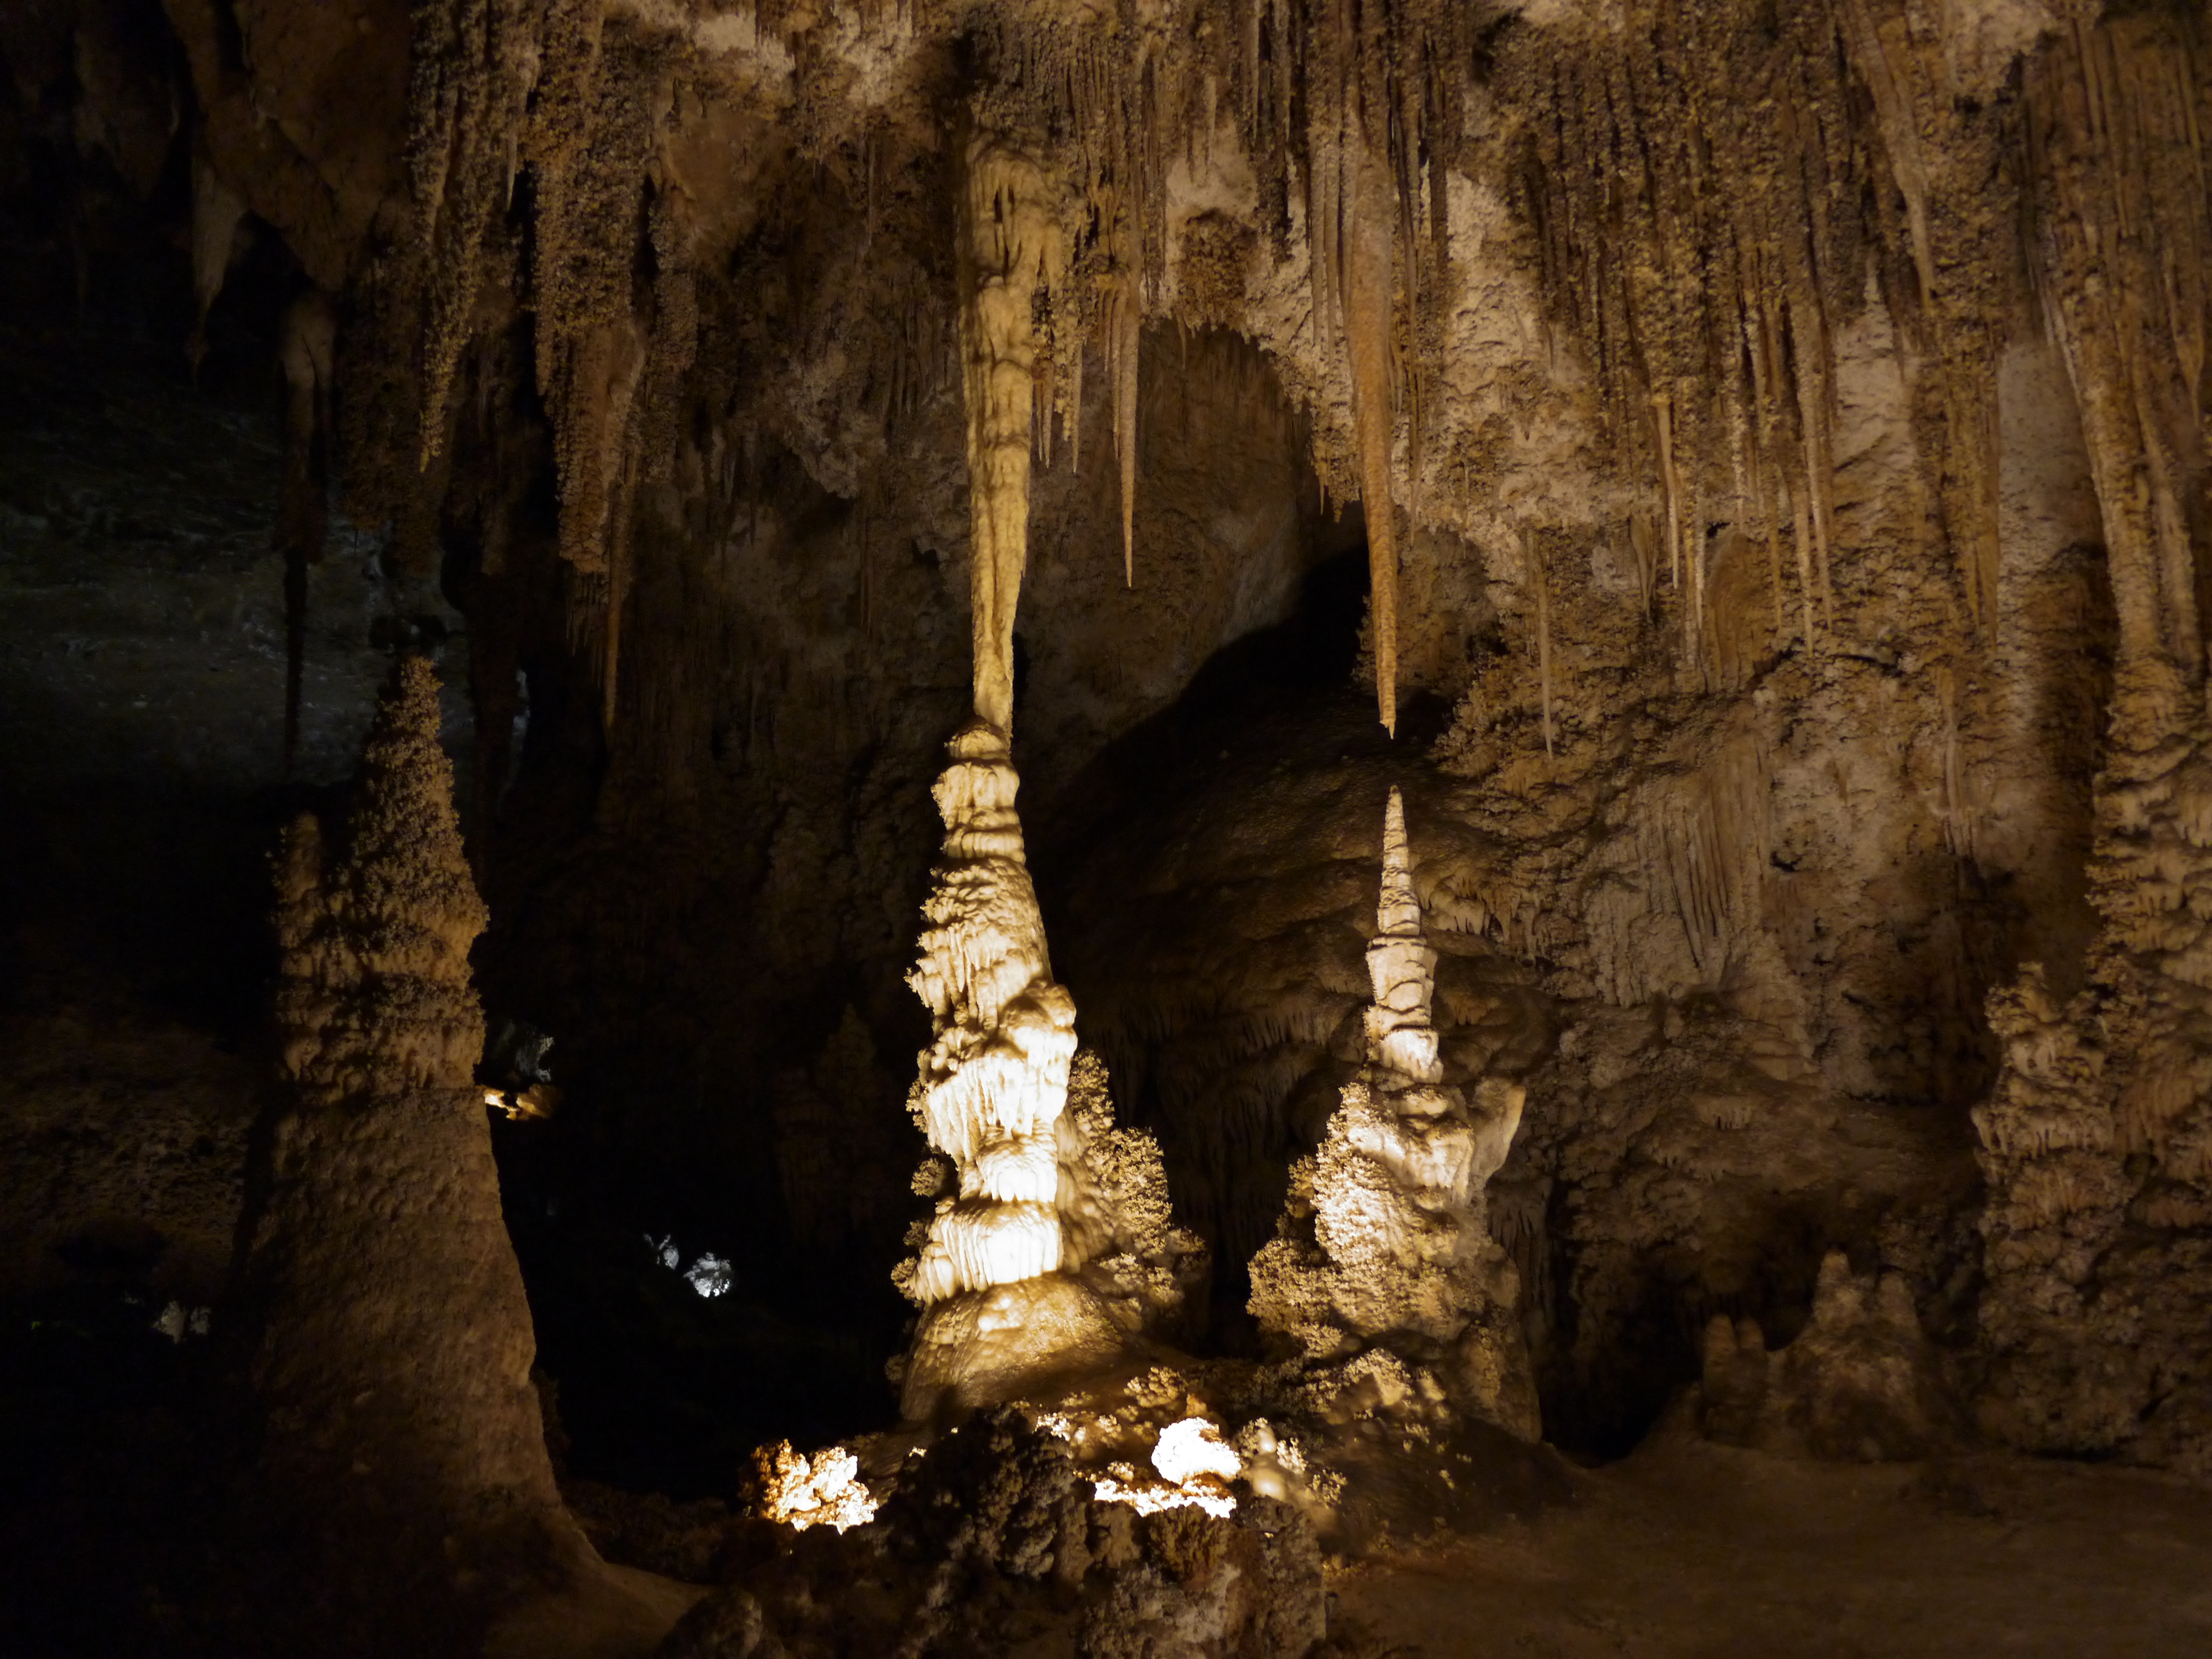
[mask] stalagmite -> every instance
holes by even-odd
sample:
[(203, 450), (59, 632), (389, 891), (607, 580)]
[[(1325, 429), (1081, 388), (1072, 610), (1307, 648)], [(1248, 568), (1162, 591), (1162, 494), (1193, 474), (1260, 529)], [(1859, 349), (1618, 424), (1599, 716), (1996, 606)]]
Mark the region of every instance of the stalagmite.
[[(246, 1265), (266, 1331), (256, 1363), (258, 1391), (274, 1420), (301, 1431), (272, 1447), (273, 1462), (349, 1488), (349, 1467), (365, 1462), (377, 1487), (397, 1482), (432, 1526), (455, 1522), (487, 1491), (542, 1509), (555, 1501), (528, 1371), (532, 1347), (528, 1314), (500, 1213), (489, 1141), (472, 1074), (483, 1037), (467, 955), (486, 918), (463, 856), (441, 750), (435, 680), (426, 662), (410, 659), (382, 709), (365, 756), (362, 796), (341, 857), (328, 860), (314, 821), (302, 818), (287, 842), (280, 933), (286, 957), (280, 1003), (286, 1069), (300, 1096), (273, 1143), (270, 1197), (252, 1234)], [(394, 1352), (412, 1355), (404, 1370), (380, 1376)]]
[(1482, 1188), (1504, 1160), (1520, 1121), (1522, 1089), (1498, 1079), (1484, 1079), (1471, 1106), (1459, 1089), (1446, 1085), (1431, 1011), (1437, 952), (1425, 942), (1401, 795), (1394, 787), (1386, 811), (1377, 930), (1366, 951), (1374, 1000), (1364, 1014), (1367, 1063), (1345, 1088), (1318, 1152), (1296, 1164), (1279, 1234), (1253, 1259), (1251, 1310), (1264, 1330), (1289, 1350), (1307, 1406), (1323, 1417), (1349, 1416), (1382, 1403), (1400, 1413), (1463, 1413), (1533, 1439), (1538, 1431), (1534, 1386), (1515, 1313), (1518, 1276), (1487, 1231)]
[(1076, 1044), (1073, 999), (1054, 981), (1014, 802), (1018, 786), (1003, 735), (979, 718), (951, 741), (951, 761), (933, 790), (946, 830), (910, 985), (931, 1011), (935, 1038), (922, 1055), (913, 1107), (932, 1146), (951, 1160), (953, 1178), (901, 1287), (924, 1309), (907, 1360), (901, 1407), (909, 1422), (933, 1423), (1112, 1363), (1123, 1336), (1101, 1298), (1063, 1267), (1060, 1129)]
[(1830, 1252), (1821, 1262), (1808, 1321), (1785, 1348), (1770, 1352), (1758, 1322), (1717, 1314), (1708, 1322), (1698, 1406), (1704, 1433), (1711, 1439), (1784, 1455), (1861, 1462), (1916, 1461), (1940, 1454), (1961, 1440), (1964, 1424), (1936, 1352), (1922, 1328), (1907, 1279), (1895, 1272), (1857, 1277), (1843, 1252)]
[[(615, 1583), (561, 1507), (531, 1373), (534, 1345), (529, 1308), (505, 1224), (476, 1066), (484, 1032), (467, 958), (487, 916), (464, 857), (440, 733), (437, 681), (427, 661), (409, 659), (381, 704), (364, 754), (358, 801), (342, 845), (327, 850), (315, 820), (303, 817), (289, 833), (279, 869), (283, 1066), (293, 1095), (270, 1136), (264, 1199), (248, 1216), (232, 1310), (259, 1435), (257, 1545), (300, 1556), (298, 1621), (316, 1652), (463, 1651), (494, 1620), (573, 1624), (586, 1607), (617, 1651), (643, 1651), (686, 1602)], [(574, 1629), (537, 1650), (573, 1654), (594, 1650)]]

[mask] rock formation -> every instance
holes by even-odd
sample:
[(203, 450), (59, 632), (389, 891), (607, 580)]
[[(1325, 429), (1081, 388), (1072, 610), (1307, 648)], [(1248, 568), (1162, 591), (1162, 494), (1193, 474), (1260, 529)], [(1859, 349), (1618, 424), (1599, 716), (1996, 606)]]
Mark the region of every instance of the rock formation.
[[(2003, 1448), (2203, 1473), (2212, 1455), (2212, 722), (2209, 704), (2212, 33), (2196, 0), (14, 0), (0, 21), (0, 748), (9, 1023), (29, 1057), (0, 1100), (15, 1285), (92, 1302), (179, 1376), (219, 1342), (258, 1341), (276, 1534), (386, 1541), (285, 1577), (483, 1625), (539, 1562), (576, 1580), (521, 1383), (530, 1335), (471, 1103), (469, 951), (489, 1006), (560, 1041), (562, 1111), (498, 1124), (508, 1207), (580, 1468), (685, 1492), (726, 1489), (739, 1446), (853, 1435), (906, 1336), (902, 1429), (788, 1474), (793, 1512), (856, 1516), (912, 1446), (1000, 1400), (1060, 1419), (1075, 1472), (1181, 1510), (1250, 1485), (1347, 1513), (1412, 1468), (1437, 1488), (1550, 1439), (1599, 1463), (1631, 1451), (1695, 1384), (1717, 1437), (1847, 1458), (1942, 1442), (1944, 1390)], [(246, 1182), (236, 1083), (264, 999), (259, 879), (271, 802), (338, 786), (391, 659), (420, 648), (467, 680), (471, 897), (429, 782), (326, 858), (304, 831), (289, 854), (292, 1127)], [(1395, 828), (1374, 928), (1371, 809), (1396, 782), (1421, 829), (1419, 903)], [(251, 1296), (194, 1334), (246, 1194)], [(922, 1041), (908, 970), (930, 1025), (913, 1109), (934, 1151), (910, 1193), (897, 1071)], [(522, 1538), (456, 1602), (430, 1543)], [(915, 1194), (936, 1207), (907, 1239), (915, 1328), (882, 1282)], [(629, 1271), (646, 1231), (712, 1269)], [(0, 1328), (35, 1346), (73, 1325), (11, 1303)]]
[(249, 1210), (237, 1289), (225, 1316), (238, 1325), (257, 1429), (257, 1494), (246, 1504), (250, 1544), (295, 1564), (298, 1603), (273, 1620), (321, 1653), (463, 1651), (497, 1620), (507, 1632), (555, 1630), (560, 1652), (642, 1652), (684, 1601), (613, 1582), (561, 1508), (531, 1372), (534, 1345), (529, 1309), (505, 1225), (482, 1095), (471, 1076), (484, 1040), (468, 957), (486, 917), (463, 854), (440, 732), (436, 678), (428, 662), (402, 663), (371, 730), (343, 841), (329, 848), (313, 817), (294, 823), (279, 863), (283, 1065), (291, 1097), (270, 1129), (261, 1200)]
[(922, 1055), (915, 1107), (931, 1146), (952, 1161), (954, 1192), (944, 1195), (903, 1288), (923, 1309), (904, 1370), (901, 1409), (909, 1421), (930, 1422), (1114, 1363), (1123, 1335), (1097, 1295), (1063, 1267), (1060, 1144), (1075, 1043), (1073, 1000), (1054, 980), (1013, 800), (1018, 786), (1002, 732), (977, 720), (951, 740), (952, 760), (934, 789), (946, 830), (917, 964), (908, 981), (931, 1012), (936, 1038)]
[[(909, 1422), (934, 1422), (1112, 1367), (1128, 1337), (1182, 1299), (1168, 1255), (1165, 1189), (1156, 1148), (1113, 1127), (1110, 1103), (1095, 1102), (1088, 1121), (1067, 1116), (1068, 1083), (1076, 1048), (1073, 999), (1052, 978), (1042, 920), (1027, 869), (1010, 744), (1014, 711), (1014, 622), (1028, 549), (1030, 452), (1037, 434), (1036, 306), (1064, 288), (1067, 250), (1041, 168), (1003, 135), (977, 131), (963, 155), (962, 309), (969, 476), (974, 718), (948, 744), (952, 760), (932, 791), (945, 828), (911, 987), (929, 1008), (936, 1037), (921, 1058), (914, 1112), (932, 1146), (951, 1160), (949, 1181), (924, 1171), (920, 1188), (939, 1201), (917, 1258), (900, 1270), (901, 1288), (924, 1310), (903, 1368), (902, 1411)], [(1110, 1250), (1115, 1261), (1084, 1272)]]
[(1174, 1222), (1172, 1200), (1160, 1146), (1151, 1132), (1117, 1126), (1108, 1070), (1096, 1054), (1079, 1049), (1070, 1069), (1067, 1106), (1059, 1122), (1060, 1188), (1063, 1269), (1083, 1275), (1126, 1329), (1176, 1334), (1194, 1323), (1188, 1301), (1208, 1276), (1210, 1253), (1201, 1238)]
[(1832, 1252), (1822, 1263), (1810, 1317), (1805, 1328), (1780, 1352), (1770, 1352), (1757, 1321), (1716, 1315), (1705, 1331), (1698, 1410), (1704, 1434), (1715, 1441), (1787, 1455), (1850, 1462), (1917, 1461), (1940, 1455), (1964, 1443), (1966, 1425), (1937, 1354), (1923, 1331), (1908, 1284), (1897, 1273), (1854, 1276), (1846, 1256)]
[(1385, 816), (1377, 932), (1366, 950), (1374, 1000), (1365, 1014), (1366, 1062), (1344, 1090), (1320, 1150), (1295, 1166), (1279, 1235), (1253, 1261), (1251, 1310), (1267, 1332), (1288, 1342), (1308, 1408), (1340, 1421), (1375, 1411), (1415, 1419), (1462, 1412), (1533, 1440), (1538, 1432), (1536, 1401), (1516, 1315), (1517, 1274), (1488, 1231), (1482, 1188), (1504, 1160), (1521, 1117), (1522, 1090), (1489, 1079), (1478, 1085), (1474, 1105), (1445, 1080), (1431, 1011), (1437, 952), (1424, 939), (1401, 794), (1393, 787)]
[(893, 1652), (933, 1659), (1040, 1650), (1068, 1652), (1085, 1659), (1306, 1659), (1324, 1637), (1324, 1589), (1312, 1532), (1288, 1504), (1250, 1498), (1225, 1517), (1187, 1506), (1147, 1514), (1091, 1497), (1061, 1443), (1012, 1411), (995, 1411), (949, 1434), (908, 1467), (897, 1493), (871, 1522), (843, 1534), (820, 1528), (805, 1533), (785, 1554), (700, 1604), (672, 1634), (659, 1659), (833, 1659), (833, 1656)]

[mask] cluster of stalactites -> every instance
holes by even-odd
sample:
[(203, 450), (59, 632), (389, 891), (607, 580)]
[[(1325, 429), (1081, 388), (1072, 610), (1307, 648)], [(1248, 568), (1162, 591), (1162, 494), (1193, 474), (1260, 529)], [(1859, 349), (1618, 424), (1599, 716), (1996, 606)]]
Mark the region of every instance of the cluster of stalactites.
[(1251, 158), (1261, 222), (1274, 258), (1290, 258), (1294, 232), (1304, 236), (1316, 348), (1340, 364), (1352, 396), (1353, 475), (1367, 510), (1377, 702), (1384, 726), (1395, 729), (1397, 541), (1394, 477), (1401, 404), (1407, 416), (1406, 466), (1416, 495), (1423, 466), (1424, 398), (1445, 292), (1449, 198), (1443, 171), (1458, 148), (1476, 23), (1467, 9), (1389, 3), (1360, 9), (1340, 0), (1227, 0), (1133, 26), (1094, 20), (1078, 30), (1036, 17), (997, 16), (981, 31), (979, 118), (1073, 180), (1054, 252), (1030, 270), (1041, 336), (1036, 343), (1033, 442), (1049, 465), (1054, 415), (1079, 454), (1085, 351), (1097, 338), (1108, 376), (1119, 466), (1125, 579), (1133, 584), (1139, 328), (1147, 306), (1158, 303), (1166, 253), (1166, 170), (1178, 149), (1194, 166), (1225, 133)]
[[(1202, 0), (1139, 19), (1085, 18), (1079, 27), (1048, 9), (959, 18), (976, 52), (972, 108), (981, 148), (969, 154), (971, 182), (1028, 216), (1042, 200), (1030, 183), (1058, 180), (1042, 242), (1034, 215), (1016, 223), (1029, 263), (1004, 270), (1008, 295), (1035, 300), (1039, 336), (1031, 347), (998, 334), (1005, 395), (971, 404), (971, 431), (988, 415), (989, 449), (1011, 432), (1015, 359), (1032, 355), (1030, 438), (1049, 465), (1056, 424), (1078, 451), (1085, 353), (1096, 342), (1108, 380), (1119, 470), (1125, 579), (1133, 582), (1139, 338), (1144, 313), (1163, 302), (1168, 172), (1178, 152), (1194, 161), (1228, 134), (1252, 160), (1260, 222), (1279, 260), (1301, 230), (1310, 257), (1316, 346), (1341, 361), (1352, 392), (1356, 484), (1369, 505), (1378, 697), (1384, 724), (1395, 726), (1396, 528), (1390, 508), (1399, 404), (1409, 413), (1407, 461), (1418, 494), (1427, 372), (1444, 284), (1448, 203), (1442, 170), (1457, 149), (1479, 21), (1469, 9), (1336, 0)], [(415, 12), (410, 160), (416, 230), (400, 280), (422, 320), (417, 450), (425, 466), (438, 453), (485, 286), (526, 248), (538, 391), (552, 418), (561, 508), (559, 548), (573, 569), (579, 643), (596, 641), (611, 706), (617, 680), (629, 501), (665, 459), (655, 434), (696, 342), (690, 255), (659, 174), (676, 44), (649, 21), (592, 0), (434, 0)], [(823, 20), (752, 19), (759, 51), (790, 62), (796, 33)], [(910, 36), (928, 20), (865, 7), (838, 26)], [(531, 228), (519, 240), (502, 225), (526, 172)], [(653, 281), (637, 282), (639, 223), (649, 223)], [(996, 222), (969, 214), (964, 252), (992, 239)], [(995, 626), (1006, 561), (996, 558), (988, 615)], [(1000, 195), (1025, 156), (1042, 169)], [(993, 501), (1012, 506), (1010, 477)]]
[[(1998, 627), (2000, 458), (1996, 370), (2002, 347), (2040, 310), (2071, 370), (2111, 548), (2124, 653), (2194, 685), (2202, 648), (2183, 526), (2203, 442), (2196, 416), (2207, 330), (2204, 264), (2212, 228), (2203, 184), (2212, 106), (2200, 23), (2185, 9), (2071, 19), (2040, 36), (2025, 21), (1993, 49), (1985, 19), (1889, 0), (1811, 0), (1775, 9), (1628, 0), (1619, 30), (1523, 29), (1505, 41), (1497, 82), (1526, 136), (1516, 194), (1540, 242), (1549, 289), (1597, 370), (1607, 428), (1637, 476), (1658, 483), (1657, 523), (1635, 531), (1664, 544), (1687, 661), (1701, 666), (1710, 617), (1701, 526), (1726, 518), (1767, 549), (1775, 637), (1817, 642), (1834, 627), (1838, 334), (1878, 288), (1930, 422), (1921, 451), (1930, 495), (1939, 503), (1965, 629), (1988, 641)], [(2005, 84), (2014, 54), (2026, 54), (2017, 94)]]
[(1680, 602), (1686, 653), (1696, 660), (1705, 617), (1703, 522), (1712, 514), (1706, 458), (1726, 457), (1737, 522), (1755, 526), (1769, 550), (1778, 630), (1784, 628), (1781, 537), (1790, 532), (1803, 634), (1815, 639), (1831, 606), (1833, 322), (1858, 304), (1864, 228), (1820, 204), (1849, 198), (1859, 159), (1850, 120), (1850, 97), (1823, 19), (1793, 8), (1773, 35), (1720, 8), (1674, 15), (1632, 5), (1630, 26), (1611, 40), (1531, 31), (1508, 70), (1516, 103), (1527, 112), (1529, 144), (1518, 187), (1547, 266), (1547, 284), (1596, 368), (1610, 434), (1637, 476), (1658, 483), (1658, 538)]
[(1001, 735), (979, 721), (953, 738), (952, 760), (934, 789), (946, 834), (910, 985), (931, 1011), (935, 1038), (921, 1056), (918, 1110), (931, 1145), (951, 1160), (957, 1174), (957, 1195), (942, 1200), (915, 1269), (911, 1291), (926, 1307), (970, 1291), (1018, 1282), (1057, 1270), (1062, 1261), (1058, 1135), (1076, 1043), (1073, 999), (1051, 979), (1042, 926), (1026, 865), (1014, 800), (1018, 783)]
[[(414, 9), (410, 150), (416, 235), (401, 253), (421, 328), (416, 434), (419, 470), (427, 471), (444, 448), (452, 405), (488, 285), (528, 277), (536, 389), (550, 416), (559, 506), (558, 550), (570, 570), (569, 632), (596, 663), (610, 723), (619, 684), (623, 604), (629, 585), (629, 507), (640, 486), (665, 478), (674, 446), (667, 441), (678, 387), (696, 350), (696, 286), (678, 205), (659, 179), (667, 43), (595, 0), (434, 0)], [(502, 224), (526, 172), (532, 225), (520, 242)], [(486, 547), (487, 567), (496, 568), (503, 549)], [(638, 257), (641, 224), (653, 257)]]
[(2205, 512), (2204, 369), (2212, 324), (2212, 76), (2201, 17), (2193, 9), (2069, 22), (2026, 67), (2023, 82), (2035, 241), (2032, 262), (2044, 314), (2072, 378), (2103, 523), (2120, 647), (2112, 733), (2121, 756), (2148, 756), (2193, 726), (2201, 712), (2192, 695), (2204, 680), (2204, 636), (2191, 521)]

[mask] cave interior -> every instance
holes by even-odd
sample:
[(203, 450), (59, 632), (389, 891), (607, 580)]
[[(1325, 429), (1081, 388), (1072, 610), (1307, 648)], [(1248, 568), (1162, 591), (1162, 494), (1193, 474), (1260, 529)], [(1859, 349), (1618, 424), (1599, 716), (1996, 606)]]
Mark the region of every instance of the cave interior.
[(2212, 1644), (2212, 60), (2204, 9), (2182, 0), (8, 0), (0, 40), (0, 1651), (44, 1655), (1382, 1659), (1392, 1654), (2187, 1654)]

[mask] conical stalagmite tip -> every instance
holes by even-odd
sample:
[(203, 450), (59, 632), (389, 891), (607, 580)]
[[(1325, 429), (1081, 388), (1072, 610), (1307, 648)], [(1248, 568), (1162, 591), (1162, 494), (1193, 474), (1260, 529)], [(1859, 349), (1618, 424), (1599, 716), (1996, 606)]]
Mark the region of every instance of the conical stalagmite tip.
[(1421, 930), (1420, 908), (1411, 875), (1410, 844), (1406, 829), (1401, 792), (1394, 785), (1388, 799), (1383, 834), (1382, 883), (1377, 910), (1378, 931), (1382, 935), (1419, 937)]

